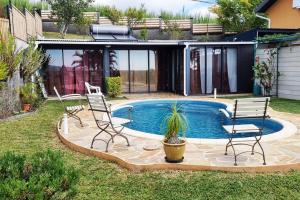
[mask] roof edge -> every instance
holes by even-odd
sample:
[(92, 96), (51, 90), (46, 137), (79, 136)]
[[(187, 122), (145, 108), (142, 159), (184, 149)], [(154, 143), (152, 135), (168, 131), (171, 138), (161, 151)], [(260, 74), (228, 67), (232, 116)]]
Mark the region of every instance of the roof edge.
[(263, 13), (271, 7), (277, 0), (265, 0), (256, 8), (255, 12), (259, 13)]

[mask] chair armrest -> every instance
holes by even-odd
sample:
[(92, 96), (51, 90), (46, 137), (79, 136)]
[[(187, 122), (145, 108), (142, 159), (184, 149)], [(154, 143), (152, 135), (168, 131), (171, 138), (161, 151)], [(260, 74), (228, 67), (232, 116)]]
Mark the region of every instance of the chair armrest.
[(219, 109), (220, 113), (224, 114), (227, 118), (230, 118), (230, 115), (228, 111), (224, 109)]

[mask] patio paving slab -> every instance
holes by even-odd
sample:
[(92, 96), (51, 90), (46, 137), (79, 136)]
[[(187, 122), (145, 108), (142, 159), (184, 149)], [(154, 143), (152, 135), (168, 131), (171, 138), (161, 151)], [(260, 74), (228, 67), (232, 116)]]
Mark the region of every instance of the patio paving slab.
[[(91, 112), (86, 109), (78, 115), (83, 119), (85, 126), (81, 127), (77, 121), (70, 118), (68, 119), (69, 131), (68, 135), (63, 135), (63, 130), (58, 128), (58, 135), (62, 142), (72, 149), (88, 155), (95, 156), (115, 162), (128, 169), (137, 171), (152, 170), (217, 170), (239, 172), (258, 172), (287, 171), (293, 169), (300, 169), (300, 115), (287, 113), (276, 112), (269, 108), (269, 114), (273, 117), (279, 118), (290, 122), (299, 127), (295, 135), (279, 140), (267, 141), (261, 140), (265, 151), (267, 166), (262, 165), (262, 157), (258, 154), (244, 154), (238, 157), (238, 166), (233, 165), (234, 159), (231, 150), (228, 151), (228, 156), (224, 155), (225, 145), (221, 144), (201, 144), (187, 143), (183, 162), (178, 164), (166, 163), (164, 159), (164, 153), (161, 141), (157, 139), (146, 138), (129, 135), (126, 135), (130, 142), (130, 146), (128, 147), (125, 140), (120, 137), (116, 137), (114, 143), (109, 144), (109, 151), (105, 152), (106, 143), (99, 141), (95, 141), (93, 150), (89, 147), (94, 136), (98, 131)], [(133, 95), (128, 98), (132, 100), (152, 98), (180, 98), (184, 99), (184, 97), (173, 95), (158, 95), (153, 97), (153, 95)], [(207, 100), (212, 100), (214, 99), (199, 97), (188, 97), (188, 99)], [(232, 100), (217, 99), (217, 101), (232, 103)], [(112, 102), (116, 104), (125, 102), (128, 100), (120, 100)], [(145, 147), (156, 147), (152, 150), (145, 150)], [(109, 138), (104, 134), (100, 137), (103, 139)], [(245, 149), (239, 147), (239, 151)]]

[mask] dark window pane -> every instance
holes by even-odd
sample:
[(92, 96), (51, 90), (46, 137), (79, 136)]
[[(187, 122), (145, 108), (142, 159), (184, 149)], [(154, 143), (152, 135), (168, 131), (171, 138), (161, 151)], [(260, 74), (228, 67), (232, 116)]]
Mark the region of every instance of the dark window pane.
[(149, 58), (150, 64), (149, 69), (150, 69), (149, 73), (150, 75), (149, 74), (150, 80), (150, 91), (152, 92), (156, 92), (158, 88), (157, 83), (158, 85), (158, 75), (157, 58), (157, 52), (155, 51), (150, 50), (149, 53)]
[(92, 85), (96, 86), (100, 86), (103, 93), (103, 50), (85, 50), (84, 52), (83, 61), (85, 68), (84, 72), (86, 72), (85, 75), (85, 80), (91, 84)]

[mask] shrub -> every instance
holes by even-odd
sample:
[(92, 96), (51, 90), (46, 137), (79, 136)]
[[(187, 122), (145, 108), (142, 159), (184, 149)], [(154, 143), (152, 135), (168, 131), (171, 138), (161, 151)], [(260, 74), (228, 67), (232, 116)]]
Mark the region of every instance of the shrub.
[(20, 89), (20, 95), (22, 102), (22, 103), (27, 104), (34, 104), (37, 100), (38, 99), (37, 90), (36, 92), (37, 88), (36, 85), (33, 83), (28, 83), (24, 84)]
[(119, 77), (107, 77), (106, 80), (106, 85), (107, 93), (109, 96), (110, 97), (116, 97), (121, 95), (121, 78)]
[(75, 186), (79, 180), (78, 172), (71, 168), (65, 166), (60, 153), (48, 150), (48, 151), (37, 153), (28, 159), (23, 155), (17, 155), (11, 152), (6, 153), (0, 159), (0, 199), (69, 199), (76, 194), (76, 190)]

